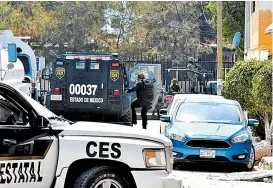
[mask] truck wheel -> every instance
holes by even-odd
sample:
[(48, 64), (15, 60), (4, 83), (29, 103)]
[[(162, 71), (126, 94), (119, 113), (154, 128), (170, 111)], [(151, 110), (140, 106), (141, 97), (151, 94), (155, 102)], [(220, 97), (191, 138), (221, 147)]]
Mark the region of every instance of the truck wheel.
[(118, 174), (116, 170), (115, 171), (112, 167), (106, 166), (101, 166), (99, 167), (95, 167), (84, 172), (79, 176), (75, 183), (73, 187), (76, 188), (131, 188), (131, 187), (125, 178)]
[(131, 126), (132, 118), (132, 112), (130, 108), (127, 113), (123, 116), (121, 117), (121, 121), (126, 123), (130, 123)]

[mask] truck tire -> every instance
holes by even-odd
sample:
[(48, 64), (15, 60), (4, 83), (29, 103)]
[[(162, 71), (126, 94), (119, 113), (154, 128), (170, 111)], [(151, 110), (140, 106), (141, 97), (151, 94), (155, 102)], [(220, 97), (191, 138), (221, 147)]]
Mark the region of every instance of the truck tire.
[(118, 171), (111, 167), (107, 166), (102, 166), (98, 167), (95, 167), (84, 172), (78, 177), (74, 184), (73, 188), (93, 188), (104, 187), (105, 184), (112, 188), (131, 188), (131, 187), (126, 179), (118, 173), (117, 174)]
[(130, 123), (131, 126), (132, 118), (132, 112), (130, 108), (127, 113), (123, 116), (121, 117), (121, 121), (125, 123)]

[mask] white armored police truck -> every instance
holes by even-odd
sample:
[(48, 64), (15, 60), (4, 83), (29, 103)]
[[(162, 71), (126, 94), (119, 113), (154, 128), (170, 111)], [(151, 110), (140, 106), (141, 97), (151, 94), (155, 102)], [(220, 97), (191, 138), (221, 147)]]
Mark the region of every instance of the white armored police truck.
[(60, 188), (64, 187), (83, 188), (181, 188), (182, 184), (181, 180), (172, 174), (173, 159), (172, 158), (172, 144), (169, 139), (159, 134), (152, 134), (145, 130), (113, 124), (90, 122), (79, 122), (75, 123), (57, 116), (24, 93), (18, 89), (0, 81), (0, 109), (1, 113), (0, 130), (0, 187), (7, 188), (41, 188), (45, 187)]

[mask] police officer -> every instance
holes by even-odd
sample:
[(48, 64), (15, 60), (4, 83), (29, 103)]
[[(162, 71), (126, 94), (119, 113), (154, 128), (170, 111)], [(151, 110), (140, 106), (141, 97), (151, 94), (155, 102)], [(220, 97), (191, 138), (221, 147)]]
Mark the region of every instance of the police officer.
[(135, 91), (137, 96), (137, 98), (133, 101), (131, 105), (132, 113), (132, 124), (137, 124), (137, 117), (135, 108), (142, 108), (141, 111), (142, 123), (143, 129), (146, 129), (147, 127), (147, 113), (151, 104), (152, 103), (148, 100), (147, 99), (144, 93), (145, 89), (145, 85), (144, 81), (145, 77), (143, 73), (139, 73), (138, 76), (138, 81), (135, 87), (128, 89), (128, 93), (131, 92)]
[(170, 90), (169, 94), (172, 95), (173, 95), (173, 92), (179, 92), (181, 89), (179, 85), (178, 84), (178, 80), (174, 78), (172, 81), (172, 83), (170, 87)]

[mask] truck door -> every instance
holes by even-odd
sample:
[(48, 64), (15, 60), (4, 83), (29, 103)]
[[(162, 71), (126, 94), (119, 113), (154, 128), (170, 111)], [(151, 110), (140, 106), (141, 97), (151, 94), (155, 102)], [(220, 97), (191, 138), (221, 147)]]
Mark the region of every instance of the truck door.
[(50, 106), (49, 108), (56, 113), (58, 113), (58, 111), (63, 111), (63, 109), (67, 107), (67, 102), (66, 104), (67, 98), (67, 90), (66, 92), (68, 72), (67, 71), (68, 63), (66, 60), (62, 59), (59, 59), (54, 63), (52, 72), (50, 78), (51, 95), (50, 96)]
[[(30, 126), (23, 120), (26, 113), (23, 109), (11, 105), (15, 100), (17, 104), (25, 105), (25, 104), (12, 89), (7, 89), (0, 85), (0, 98), (1, 96), (0, 108), (1, 113), (0, 122), (0, 188), (26, 188), (49, 187), (51, 186), (54, 180), (56, 172), (58, 157), (58, 149), (59, 145), (58, 138), (50, 132), (48, 128), (43, 128), (41, 126), (34, 128)], [(21, 116), (21, 118), (16, 119), (16, 125), (7, 122), (5, 114), (10, 114), (13, 113), (15, 117)], [(57, 130), (56, 134), (59, 134)]]
[[(138, 64), (130, 70), (128, 72), (128, 87), (131, 88), (134, 86), (137, 81), (137, 77), (139, 73), (143, 73), (145, 75), (145, 79), (146, 79), (150, 80), (153, 84), (154, 88), (154, 98), (152, 102), (151, 111), (153, 111), (154, 110), (159, 98), (161, 90), (162, 85), (161, 70), (161, 64)], [(136, 93), (134, 92), (130, 93), (129, 94), (133, 101), (136, 97)]]
[(28, 127), (22, 126), (6, 125), (8, 126), (0, 126), (1, 135), (0, 140), (3, 144), (0, 148), (0, 186), (4, 188), (19, 188), (17, 187), (26, 188), (50, 187), (54, 179), (56, 171), (57, 166), (58, 150), (58, 139), (54, 136), (47, 135), (49, 136), (43, 135), (49, 130), (36, 130), (35, 132)]
[(67, 74), (69, 74), (69, 77), (67, 77), (67, 100), (68, 108), (82, 110), (86, 111), (86, 109), (105, 109), (107, 104), (107, 83), (108, 63), (110, 59), (104, 58), (97, 58), (93, 60), (90, 59), (86, 60), (74, 59), (69, 61), (67, 69)]

